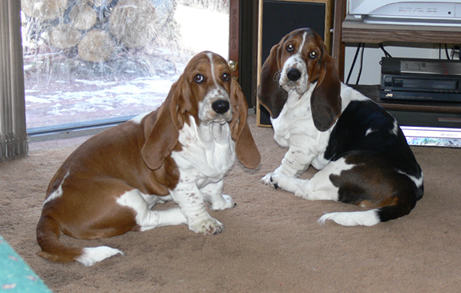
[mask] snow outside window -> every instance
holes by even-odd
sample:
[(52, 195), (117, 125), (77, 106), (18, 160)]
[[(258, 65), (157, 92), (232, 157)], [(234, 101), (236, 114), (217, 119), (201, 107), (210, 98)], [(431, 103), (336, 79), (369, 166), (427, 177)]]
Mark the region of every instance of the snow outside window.
[(99, 122), (112, 119), (126, 120), (138, 114), (154, 110), (165, 100), (171, 86), (183, 72), (185, 66), (192, 56), (204, 50), (211, 50), (228, 59), (229, 19), (229, 0), (21, 0), (22, 34), (23, 39), (27, 129), (56, 127), (89, 121)]

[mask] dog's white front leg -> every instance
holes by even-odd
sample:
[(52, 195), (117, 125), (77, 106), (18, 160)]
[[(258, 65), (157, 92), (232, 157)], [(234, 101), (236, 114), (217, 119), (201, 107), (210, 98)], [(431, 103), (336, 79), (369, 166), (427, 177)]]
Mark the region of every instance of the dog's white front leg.
[(180, 183), (171, 193), (174, 200), (178, 204), (188, 223), (189, 229), (197, 233), (202, 233), (208, 235), (220, 233), (224, 228), (223, 224), (210, 216), (206, 209), (203, 195), (197, 187), (195, 183)]
[(222, 210), (232, 208), (236, 205), (232, 198), (228, 195), (222, 194), (223, 184), (223, 180), (221, 180), (216, 183), (211, 183), (207, 185), (203, 188), (201, 190), (204, 195), (205, 201), (209, 203), (212, 210)]
[(280, 166), (273, 172), (267, 174), (261, 179), (264, 184), (273, 186), (275, 188), (279, 187), (287, 191), (291, 192), (295, 192), (297, 188), (297, 184), (299, 180), (297, 177), (308, 169), (312, 161), (317, 155), (317, 153), (303, 146), (292, 145), (287, 152), (284, 157)]

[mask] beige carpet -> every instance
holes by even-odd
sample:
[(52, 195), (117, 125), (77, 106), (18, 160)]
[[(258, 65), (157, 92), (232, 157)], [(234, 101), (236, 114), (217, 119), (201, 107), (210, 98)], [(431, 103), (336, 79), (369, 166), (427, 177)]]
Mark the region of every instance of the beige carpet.
[[(369, 292), (459, 292), (461, 285), (461, 196), (459, 184), (461, 173), (461, 149), (418, 147), (412, 148), (425, 173), (425, 195), (409, 216), (372, 227), (342, 227), (331, 222), (319, 226), (316, 221), (325, 212), (359, 210), (354, 206), (333, 202), (301, 200), (286, 192), (272, 189), (259, 182), (260, 178), (277, 167), (286, 150), (277, 146), (272, 137), (272, 129), (255, 127), (255, 115), (250, 115), (252, 131), (262, 156), (262, 162), (258, 170), (246, 170), (236, 163), (225, 179), (225, 192), (233, 197), (238, 205), (229, 211), (209, 212), (226, 226), (222, 234), (211, 236), (197, 235), (184, 226), (166, 227), (144, 232), (134, 232), (108, 239), (88, 241), (78, 240), (63, 236), (62, 240), (69, 245), (88, 246), (106, 245), (124, 250), (125, 256), (116, 256), (88, 268), (78, 263), (62, 264), (51, 263), (35, 255), (39, 248), (35, 239), (35, 229), (48, 182), (63, 161), (85, 138), (31, 144), (29, 156), (18, 160), (0, 163), (0, 233), (54, 292)], [(310, 170), (306, 176), (312, 176), (314, 171)]]

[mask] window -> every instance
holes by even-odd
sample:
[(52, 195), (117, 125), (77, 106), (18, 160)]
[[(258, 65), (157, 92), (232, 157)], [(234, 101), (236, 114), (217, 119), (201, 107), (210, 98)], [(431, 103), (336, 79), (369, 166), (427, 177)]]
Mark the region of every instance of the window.
[(228, 59), (229, 5), (227, 0), (27, 0), (22, 0), (22, 26), (26, 104), (26, 120), (29, 134), (48, 130), (126, 120), (140, 113), (156, 109), (165, 99), (172, 83), (176, 81), (191, 57), (202, 50), (211, 50)]

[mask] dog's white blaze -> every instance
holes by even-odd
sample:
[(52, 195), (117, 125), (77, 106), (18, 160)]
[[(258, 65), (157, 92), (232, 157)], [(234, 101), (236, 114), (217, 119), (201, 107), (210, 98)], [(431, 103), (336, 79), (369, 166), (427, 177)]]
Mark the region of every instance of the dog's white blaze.
[(297, 54), (301, 55), (302, 49), (304, 46), (307, 34), (307, 33), (306, 31), (303, 35), (303, 40), (301, 46), (300, 46), (298, 51)]
[(324, 224), (328, 220), (332, 220), (338, 224), (345, 226), (355, 226), (359, 225), (366, 226), (372, 226), (381, 222), (378, 216), (378, 209), (373, 209), (368, 211), (348, 212), (339, 212), (329, 213), (325, 214), (318, 219), (319, 224)]
[(68, 171), (62, 180), (61, 183), (58, 188), (47, 197), (43, 204), (43, 206), (47, 203), (53, 200), (62, 196), (63, 195), (63, 191), (62, 186), (65, 180), (69, 175), (70, 171)]
[(211, 71), (214, 84), (218, 87), (218, 86), (215, 75), (214, 70), (214, 64), (212, 58), (213, 60), (213, 56), (212, 53), (207, 53), (207, 55), (210, 60), (210, 67)]
[(124, 255), (123, 252), (117, 249), (111, 248), (107, 246), (101, 246), (97, 247), (93, 247), (83, 248), (83, 254), (77, 258), (76, 257), (76, 261), (81, 263), (86, 266), (91, 266), (97, 262), (99, 262), (105, 259), (115, 255), (118, 254)]

